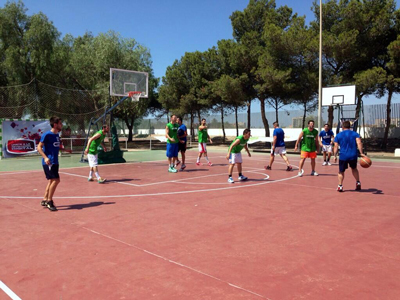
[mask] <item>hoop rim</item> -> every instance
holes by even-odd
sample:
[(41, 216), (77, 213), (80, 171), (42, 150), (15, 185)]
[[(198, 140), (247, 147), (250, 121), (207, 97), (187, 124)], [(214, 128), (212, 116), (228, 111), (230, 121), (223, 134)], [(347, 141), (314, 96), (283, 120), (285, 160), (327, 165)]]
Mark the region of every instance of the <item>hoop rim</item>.
[(140, 97), (142, 94), (142, 92), (138, 91), (131, 91), (129, 92), (128, 93), (128, 97), (130, 97), (131, 98), (133, 102), (138, 102)]

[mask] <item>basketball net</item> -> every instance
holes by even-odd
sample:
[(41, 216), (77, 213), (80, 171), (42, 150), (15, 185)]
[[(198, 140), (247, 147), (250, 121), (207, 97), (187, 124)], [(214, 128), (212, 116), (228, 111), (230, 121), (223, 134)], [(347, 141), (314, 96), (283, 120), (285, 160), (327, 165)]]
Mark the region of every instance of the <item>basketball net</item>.
[(140, 97), (142, 93), (139, 91), (132, 91), (128, 93), (128, 96), (131, 97), (133, 103), (134, 102), (139, 102)]

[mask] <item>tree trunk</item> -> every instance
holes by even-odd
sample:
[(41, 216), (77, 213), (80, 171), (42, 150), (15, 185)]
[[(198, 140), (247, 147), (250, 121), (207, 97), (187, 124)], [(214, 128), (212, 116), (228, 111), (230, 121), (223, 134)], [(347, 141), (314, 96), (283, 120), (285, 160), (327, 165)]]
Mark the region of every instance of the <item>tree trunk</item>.
[(126, 125), (128, 129), (128, 142), (132, 142), (133, 140), (133, 123), (134, 123), (132, 119), (132, 123), (129, 123), (128, 117), (125, 117), (124, 120)]
[(192, 111), (190, 114), (190, 133), (191, 137), (195, 138), (194, 137), (194, 129), (193, 125), (194, 121), (194, 116)]
[[(334, 108), (333, 106), (329, 106), (328, 111), (328, 121), (327, 123), (329, 124), (330, 128), (332, 128), (334, 116)], [(322, 125), (318, 126), (321, 128), (322, 128)]]
[(388, 97), (386, 111), (387, 114), (386, 119), (387, 120), (385, 130), (383, 139), (381, 147), (382, 147), (382, 149), (386, 150), (389, 131), (391, 123), (391, 103), (393, 92), (392, 88), (391, 90), (390, 88), (388, 91)]
[(357, 119), (358, 121), (360, 114), (362, 100), (363, 94), (362, 96), (361, 94), (357, 96), (357, 103), (355, 115), (355, 119)]
[(221, 106), (221, 119), (223, 135), (223, 142), (225, 142), (226, 137), (224, 123), (224, 111), (222, 103)]
[(251, 101), (248, 101), (247, 106), (247, 128), (249, 128), (250, 130), (251, 126)]
[(302, 124), (302, 129), (306, 128), (305, 127), (306, 113), (307, 109), (306, 107), (307, 103), (305, 101), (304, 106), (304, 110)]
[(264, 125), (265, 131), (265, 137), (269, 137), (270, 135), (269, 126), (268, 121), (265, 115), (265, 99), (259, 99), (261, 104), (260, 109), (261, 107), (261, 117)]
[(274, 99), (275, 103), (276, 118), (276, 120), (274, 121), (278, 122), (279, 125), (279, 120), (278, 111), (279, 107), (278, 109), (278, 100), (276, 99)]
[(236, 136), (239, 136), (239, 132), (238, 121), (238, 108), (236, 105), (235, 110), (235, 114), (236, 130)]

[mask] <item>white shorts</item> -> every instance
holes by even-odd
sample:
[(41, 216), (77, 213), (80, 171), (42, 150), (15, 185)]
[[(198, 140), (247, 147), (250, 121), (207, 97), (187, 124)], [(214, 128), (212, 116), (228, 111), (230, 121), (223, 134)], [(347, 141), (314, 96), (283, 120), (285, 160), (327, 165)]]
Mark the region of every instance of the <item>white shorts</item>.
[(322, 151), (324, 152), (328, 152), (332, 153), (332, 145), (322, 145)]
[(271, 155), (275, 155), (279, 154), (281, 155), (286, 154), (286, 150), (285, 146), (281, 146), (283, 147), (275, 147), (275, 151), (273, 151), (272, 147), (271, 150)]
[(199, 143), (199, 151), (200, 153), (204, 153), (207, 152), (206, 145), (206, 143)]
[(89, 154), (87, 155), (89, 164), (90, 167), (94, 167), (98, 166), (98, 154)]
[(231, 164), (242, 163), (242, 158), (241, 153), (231, 153), (229, 160), (230, 165)]

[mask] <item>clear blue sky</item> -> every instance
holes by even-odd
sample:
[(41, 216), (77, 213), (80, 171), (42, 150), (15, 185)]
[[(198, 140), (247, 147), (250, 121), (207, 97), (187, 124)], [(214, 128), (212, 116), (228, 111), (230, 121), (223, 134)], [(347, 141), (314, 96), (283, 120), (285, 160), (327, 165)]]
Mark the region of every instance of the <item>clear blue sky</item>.
[[(75, 37), (82, 36), (85, 32), (89, 31), (96, 35), (101, 32), (112, 30), (118, 32), (125, 38), (133, 38), (150, 49), (153, 61), (153, 68), (155, 76), (161, 78), (165, 73), (167, 67), (173, 63), (175, 59), (181, 58), (186, 52), (203, 51), (216, 45), (218, 40), (232, 38), (232, 29), (229, 17), (235, 10), (243, 10), (248, 4), (249, 0), (145, 0), (141, 1), (135, 0), (118, 0), (112, 1), (94, 0), (23, 0), (29, 15), (42, 11), (63, 35), (70, 33)], [(277, 6), (287, 5), (300, 15), (305, 15), (307, 23), (315, 18), (311, 10), (313, 0), (276, 0)], [(385, 103), (385, 100), (377, 100), (373, 103)], [(4, 6), (5, 0), (0, 0), (1, 6)]]

